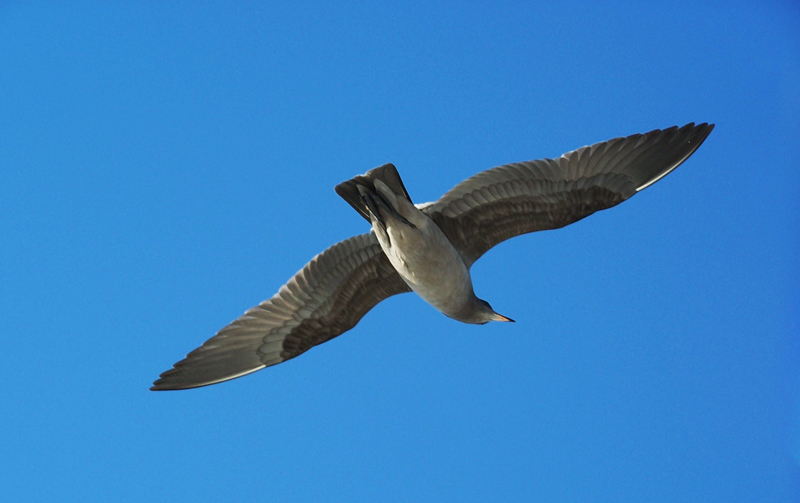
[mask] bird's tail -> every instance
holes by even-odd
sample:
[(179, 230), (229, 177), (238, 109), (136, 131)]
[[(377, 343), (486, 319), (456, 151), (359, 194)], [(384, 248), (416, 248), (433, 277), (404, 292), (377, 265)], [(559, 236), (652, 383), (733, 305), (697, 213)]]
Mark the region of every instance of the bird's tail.
[(391, 202), (386, 200), (375, 187), (375, 182), (379, 180), (384, 184), (398, 197), (403, 197), (412, 202), (394, 165), (390, 163), (373, 169), (362, 175), (357, 176), (336, 186), (336, 192), (370, 223), (370, 215), (374, 215), (378, 221), (383, 222), (379, 208), (390, 213), (409, 225), (414, 226), (398, 213)]

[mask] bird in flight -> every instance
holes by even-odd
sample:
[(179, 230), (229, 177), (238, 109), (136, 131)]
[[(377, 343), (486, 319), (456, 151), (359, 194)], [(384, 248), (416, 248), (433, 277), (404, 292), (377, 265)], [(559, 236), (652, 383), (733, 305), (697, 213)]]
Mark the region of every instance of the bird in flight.
[(303, 267), (273, 297), (252, 308), (159, 376), (151, 390), (172, 390), (194, 388), (230, 380), (288, 360), (353, 328), (370, 309), (392, 295), (413, 291), (446, 316), (465, 323), (482, 324), (492, 321), (512, 322), (475, 295), (469, 271), (473, 263), (494, 246), (510, 238), (530, 232), (560, 228), (626, 200), (670, 173), (696, 151), (713, 129), (714, 124), (692, 124), (618, 138), (573, 150), (556, 159), (544, 159), (499, 166), (477, 174), (453, 187), (436, 202), (414, 205), (394, 165), (386, 164), (338, 185), (335, 191), (371, 224), (371, 231), (334, 244)]

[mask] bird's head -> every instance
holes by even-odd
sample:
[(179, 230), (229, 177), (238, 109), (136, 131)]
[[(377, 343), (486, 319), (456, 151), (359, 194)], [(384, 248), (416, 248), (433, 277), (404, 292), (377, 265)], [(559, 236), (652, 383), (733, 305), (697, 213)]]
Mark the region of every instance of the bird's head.
[(487, 301), (480, 299), (476, 297), (477, 302), (473, 303), (472, 318), (476, 321), (472, 321), (472, 323), (481, 324), (485, 324), (491, 321), (514, 322), (514, 320), (495, 312)]

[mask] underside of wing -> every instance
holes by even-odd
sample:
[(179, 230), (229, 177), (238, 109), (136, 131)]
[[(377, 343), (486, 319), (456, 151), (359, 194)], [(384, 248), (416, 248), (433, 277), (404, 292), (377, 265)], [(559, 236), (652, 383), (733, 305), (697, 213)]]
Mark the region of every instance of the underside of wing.
[(353, 327), (373, 307), (390, 296), (410, 290), (388, 261), (372, 233), (357, 236), (335, 244), (314, 258), (271, 298), (252, 308), (160, 376), (151, 389), (156, 390), (186, 389), (208, 385), (236, 378), (296, 357), (314, 346), (330, 340)]
[(535, 231), (559, 228), (582, 219), (597, 211), (611, 207), (629, 198), (675, 169), (699, 147), (713, 129), (713, 125), (692, 123), (680, 128), (676, 127), (614, 139), (575, 150), (555, 159), (545, 159), (500, 166), (480, 173), (462, 182), (442, 196), (438, 201), (424, 210), (440, 227), (460, 252), (469, 266), (492, 247), (509, 238)]

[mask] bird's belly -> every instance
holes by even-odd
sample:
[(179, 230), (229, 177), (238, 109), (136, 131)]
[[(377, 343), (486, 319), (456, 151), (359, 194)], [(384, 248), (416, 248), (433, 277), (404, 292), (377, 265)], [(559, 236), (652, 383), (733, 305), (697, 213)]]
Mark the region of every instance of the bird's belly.
[(378, 234), (380, 244), (393, 266), (408, 285), (427, 302), (447, 316), (454, 317), (469, 300), (472, 292), (472, 285), (469, 272), (460, 255), (434, 222), (429, 220), (424, 224), (415, 228), (402, 224), (391, 225), (387, 227), (387, 239)]

